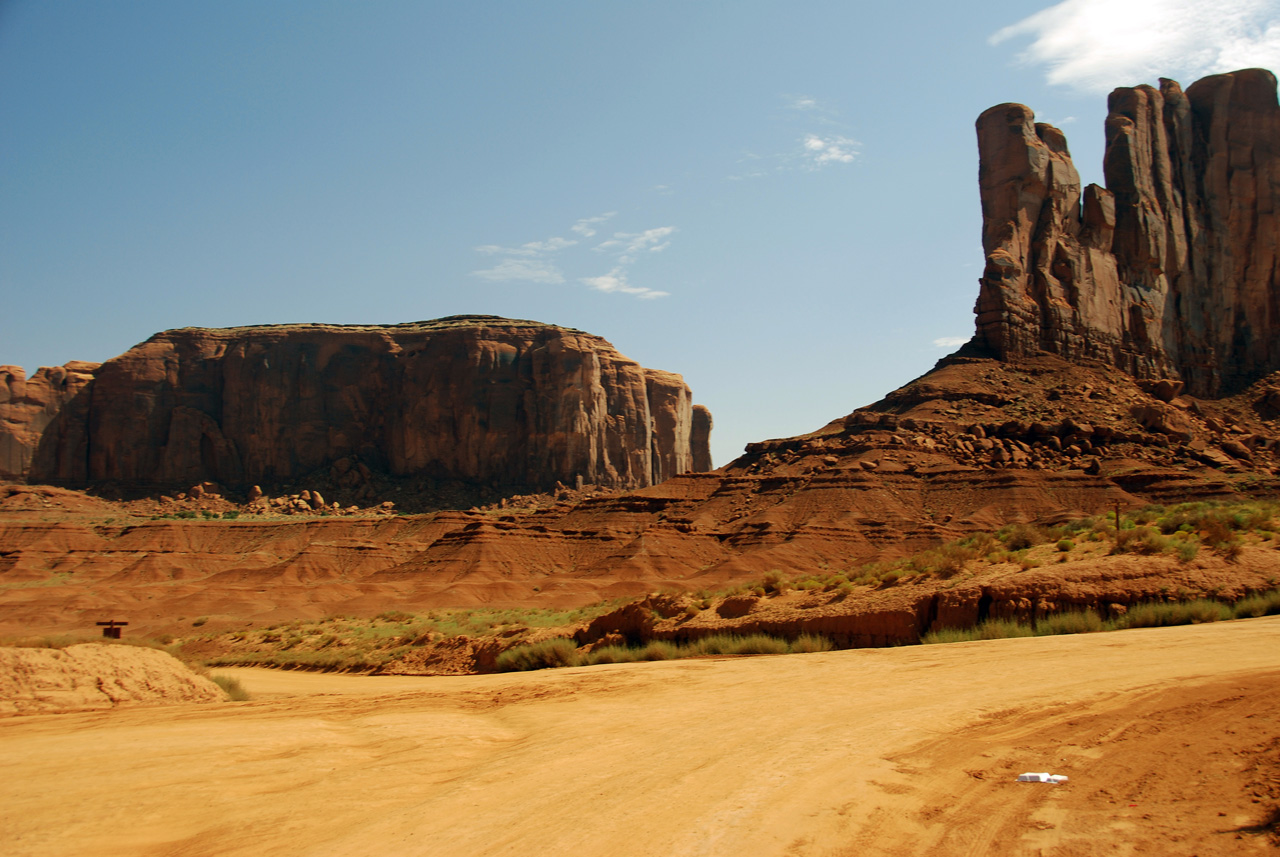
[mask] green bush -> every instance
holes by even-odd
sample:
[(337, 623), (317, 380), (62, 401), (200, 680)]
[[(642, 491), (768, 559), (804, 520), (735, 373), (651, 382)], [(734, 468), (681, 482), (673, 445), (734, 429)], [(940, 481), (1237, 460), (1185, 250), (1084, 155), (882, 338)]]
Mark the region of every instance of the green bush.
[(1076, 546), (1072, 540), (1065, 538), (1061, 538), (1056, 545), (1056, 549), (1060, 552), (1066, 553), (1071, 551)]

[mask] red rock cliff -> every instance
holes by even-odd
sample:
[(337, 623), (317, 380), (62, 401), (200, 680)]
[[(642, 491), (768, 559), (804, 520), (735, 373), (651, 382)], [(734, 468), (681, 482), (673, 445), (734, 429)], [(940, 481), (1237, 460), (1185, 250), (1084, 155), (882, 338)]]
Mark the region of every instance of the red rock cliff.
[(27, 473), (42, 436), (61, 411), (92, 378), (99, 363), (72, 362), (60, 367), (41, 367), (29, 380), (22, 367), (0, 365), (0, 478), (7, 479), (19, 478)]
[(677, 374), (647, 370), (621, 355), (603, 338), (544, 324), (481, 315), (389, 326), (282, 325), (226, 329), (183, 329), (161, 333), (101, 366), (67, 412), (46, 431), (29, 473), (31, 481), (82, 483), (106, 480), (130, 484), (187, 485), (207, 480), (235, 486), (292, 480), (351, 455), (392, 473), (502, 485), (552, 487), (558, 480), (627, 488), (650, 485), (709, 460), (705, 432), (694, 438), (694, 410), (689, 389)]
[(1036, 122), (1030, 109), (1013, 103), (985, 111), (977, 122), (986, 263), (978, 302), (975, 344), (1005, 359), (1046, 351), (1069, 358), (1098, 358), (1142, 378), (1181, 377), (1196, 396), (1215, 396), (1237, 391), (1280, 365), (1280, 118), (1274, 74), (1260, 68), (1206, 77), (1184, 91), (1174, 81), (1115, 90), (1109, 98), (1104, 169), (1107, 187), (1081, 187), (1061, 130)]

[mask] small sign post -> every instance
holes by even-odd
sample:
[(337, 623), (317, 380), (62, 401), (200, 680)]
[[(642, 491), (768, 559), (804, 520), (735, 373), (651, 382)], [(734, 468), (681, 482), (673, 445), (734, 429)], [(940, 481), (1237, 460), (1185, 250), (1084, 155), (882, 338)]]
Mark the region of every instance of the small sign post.
[(121, 627), (128, 625), (128, 622), (115, 620), (111, 620), (106, 622), (100, 621), (95, 624), (103, 628), (102, 635), (104, 638), (117, 639), (121, 638)]

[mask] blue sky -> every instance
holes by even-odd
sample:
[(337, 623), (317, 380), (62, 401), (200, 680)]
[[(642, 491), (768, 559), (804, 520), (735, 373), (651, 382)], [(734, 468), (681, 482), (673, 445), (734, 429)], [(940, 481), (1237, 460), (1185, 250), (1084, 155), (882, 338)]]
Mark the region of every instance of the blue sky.
[(974, 120), (988, 106), (1018, 100), (1064, 130), (1085, 181), (1099, 181), (1107, 91), (1171, 76), (1185, 85), (1204, 74), (1253, 65), (1280, 67), (1280, 0), (1068, 0), (1061, 3), (665, 2), (76, 2), (3, 0), (0, 20), (0, 362), (34, 367), (109, 358), (164, 328), (293, 322), (394, 323), (472, 312), (534, 319), (595, 332), (644, 365), (681, 373), (714, 415), (713, 457), (723, 465), (748, 442), (810, 431), (912, 380), (969, 336), (982, 261)]

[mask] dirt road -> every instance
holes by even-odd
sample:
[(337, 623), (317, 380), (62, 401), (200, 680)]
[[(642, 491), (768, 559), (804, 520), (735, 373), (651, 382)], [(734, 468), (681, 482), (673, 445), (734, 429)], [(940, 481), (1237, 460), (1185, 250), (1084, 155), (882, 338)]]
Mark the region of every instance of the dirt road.
[[(1182, 628), (807, 655), (620, 665), (515, 675), (396, 679), (235, 670), (257, 701), (0, 719), (0, 826), (7, 855), (612, 855), (1059, 855), (1276, 853), (1260, 823), (1280, 798), (1280, 617)], [(1062, 786), (1015, 783), (1024, 770), (1068, 774)]]

